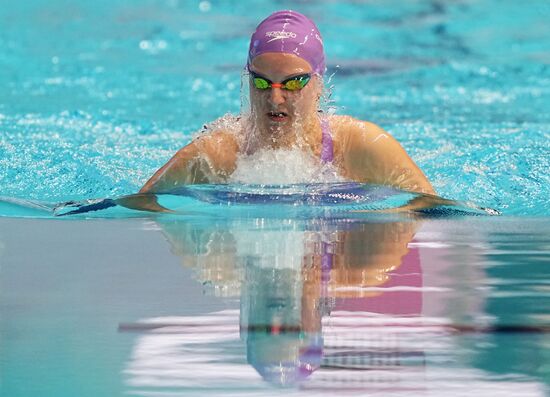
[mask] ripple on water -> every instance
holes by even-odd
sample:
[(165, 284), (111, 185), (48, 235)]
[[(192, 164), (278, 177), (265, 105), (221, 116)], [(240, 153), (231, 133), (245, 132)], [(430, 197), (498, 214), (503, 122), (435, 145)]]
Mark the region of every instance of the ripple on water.
[(83, 112), (63, 112), (57, 115), (45, 116), (30, 114), (21, 117), (6, 117), (0, 121), (0, 126), (6, 139), (0, 140), (0, 165), (8, 171), (0, 176), (3, 195), (46, 200), (56, 200), (64, 198), (81, 198), (119, 195), (135, 192), (161, 163), (165, 161), (185, 142), (189, 140), (189, 136), (182, 133), (149, 125), (156, 133), (144, 135), (140, 125), (107, 119), (99, 120)]

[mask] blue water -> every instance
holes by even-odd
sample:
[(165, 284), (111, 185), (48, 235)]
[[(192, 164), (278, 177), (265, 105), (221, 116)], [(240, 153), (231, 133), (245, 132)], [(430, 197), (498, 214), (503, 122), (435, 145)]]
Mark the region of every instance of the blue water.
[[(370, 395), (411, 396), (411, 390), (420, 395), (456, 397), (470, 395), (472, 388), (480, 396), (547, 396), (549, 387), (548, 342), (550, 301), (548, 292), (549, 234), (546, 218), (521, 223), (510, 217), (479, 217), (471, 219), (426, 221), (382, 218), (344, 219), (310, 219), (179, 217), (172, 218), (69, 221), (0, 218), (0, 342), (1, 396), (202, 396), (276, 396), (282, 393), (299, 396)], [(333, 262), (329, 273), (321, 265), (328, 251)], [(309, 375), (297, 369), (309, 366), (315, 371)]]
[[(550, 381), (549, 350), (550, 179), (549, 175), (550, 87), (550, 4), (546, 1), (409, 1), (223, 2), (167, 0), (0, 2), (0, 197), (29, 202), (36, 207), (0, 205), (0, 396), (89, 396), (308, 395), (440, 395), (535, 396), (548, 395)], [(272, 10), (294, 7), (316, 20), (324, 37), (328, 62), (329, 104), (336, 112), (375, 122), (393, 134), (432, 181), (440, 196), (502, 211), (503, 217), (420, 217), (414, 214), (372, 214), (337, 216), (316, 212), (292, 212), (283, 206), (255, 206), (222, 214), (194, 202), (196, 213), (165, 215), (118, 212), (114, 218), (101, 214), (38, 220), (58, 202), (134, 194), (155, 170), (209, 121), (241, 110), (241, 75), (251, 30)], [(249, 200), (264, 200), (248, 193)]]
[[(225, 114), (240, 112), (240, 77), (250, 33), (259, 19), (274, 9), (292, 5), (284, 2), (260, 7), (246, 4), (171, 1), (71, 2), (28, 1), (1, 6), (0, 53), (0, 170), (1, 195), (46, 200), (115, 196), (133, 192), (205, 123)], [(445, 198), (472, 201), (516, 215), (547, 215), (549, 210), (549, 160), (548, 145), (550, 90), (548, 28), (549, 5), (544, 1), (533, 1), (528, 8), (514, 1), (447, 3), (415, 1), (365, 4), (320, 2), (297, 7), (317, 21), (325, 39), (333, 104), (339, 113), (373, 121), (394, 134)]]

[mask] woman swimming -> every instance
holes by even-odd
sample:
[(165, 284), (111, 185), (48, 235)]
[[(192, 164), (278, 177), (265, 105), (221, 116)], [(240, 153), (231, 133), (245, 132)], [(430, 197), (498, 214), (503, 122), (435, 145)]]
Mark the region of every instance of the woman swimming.
[(250, 77), (250, 94), (251, 112), (248, 118), (240, 118), (246, 132), (241, 139), (232, 131), (221, 128), (205, 133), (180, 150), (146, 182), (139, 192), (166, 192), (182, 184), (215, 183), (226, 182), (236, 169), (239, 156), (249, 156), (261, 150), (280, 149), (299, 147), (315, 156), (322, 163), (331, 163), (342, 177), (353, 181), (387, 185), (410, 191), (433, 194), (434, 190), (427, 178), (399, 144), (389, 133), (372, 123), (358, 120), (348, 116), (326, 115), (319, 111), (319, 104), (323, 89), (322, 77), (325, 71), (325, 58), (321, 36), (315, 24), (305, 16), (295, 11), (280, 11), (272, 14), (259, 24), (251, 38), (247, 66)]

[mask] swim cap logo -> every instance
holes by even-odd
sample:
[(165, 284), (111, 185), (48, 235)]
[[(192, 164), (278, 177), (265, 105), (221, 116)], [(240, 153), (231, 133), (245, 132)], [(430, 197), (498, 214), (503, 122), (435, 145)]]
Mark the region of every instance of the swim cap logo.
[(265, 35), (266, 37), (270, 37), (272, 38), (266, 42), (269, 43), (276, 40), (279, 40), (291, 38), (296, 38), (296, 33), (292, 32), (280, 31), (269, 31), (271, 32), (266, 32)]

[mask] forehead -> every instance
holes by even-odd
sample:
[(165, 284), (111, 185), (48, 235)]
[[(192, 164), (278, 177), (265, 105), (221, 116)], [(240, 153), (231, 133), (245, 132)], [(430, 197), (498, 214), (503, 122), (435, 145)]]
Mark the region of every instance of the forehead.
[(276, 80), (280, 80), (288, 76), (306, 73), (311, 73), (312, 69), (308, 62), (301, 58), (293, 54), (281, 53), (271, 53), (267, 52), (255, 57), (251, 63), (251, 70), (266, 77)]

